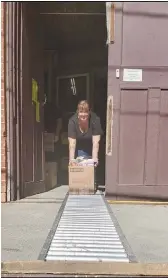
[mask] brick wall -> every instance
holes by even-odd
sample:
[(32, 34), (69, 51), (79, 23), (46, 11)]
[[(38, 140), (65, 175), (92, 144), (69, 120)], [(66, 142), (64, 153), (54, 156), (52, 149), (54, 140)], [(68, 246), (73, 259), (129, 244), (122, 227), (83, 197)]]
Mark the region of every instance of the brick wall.
[(2, 3), (1, 1), (1, 202), (6, 202), (7, 176), (6, 177), (7, 173), (6, 173), (7, 168), (6, 163), (7, 163), (6, 150), (6, 112), (5, 107), (6, 109), (5, 94), (5, 84), (4, 77), (5, 79), (4, 70), (4, 17), (5, 7), (4, 9), (5, 4), (4, 2)]

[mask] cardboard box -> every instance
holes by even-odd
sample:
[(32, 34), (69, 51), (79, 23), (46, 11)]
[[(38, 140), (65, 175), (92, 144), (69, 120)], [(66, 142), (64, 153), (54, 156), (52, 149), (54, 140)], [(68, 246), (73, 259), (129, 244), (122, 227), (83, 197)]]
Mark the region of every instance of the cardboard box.
[(54, 189), (52, 188), (56, 187), (57, 183), (58, 167), (58, 164), (55, 162), (45, 162), (45, 182), (47, 190)]
[(94, 166), (69, 166), (69, 193), (72, 194), (94, 194), (95, 192), (95, 180), (94, 176), (95, 172)]

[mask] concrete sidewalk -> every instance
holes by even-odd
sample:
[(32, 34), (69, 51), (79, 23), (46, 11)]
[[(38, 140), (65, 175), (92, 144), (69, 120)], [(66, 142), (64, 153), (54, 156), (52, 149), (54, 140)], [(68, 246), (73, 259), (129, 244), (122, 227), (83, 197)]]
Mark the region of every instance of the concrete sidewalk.
[(122, 230), (132, 250), (136, 257), (138, 262), (143, 263), (168, 263), (168, 206), (162, 205), (132, 205), (130, 204), (126, 205), (120, 204), (114, 205), (110, 205), (110, 206), (119, 223)]
[(1, 241), (1, 261), (28, 260), (37, 260), (44, 243), (52, 226), (63, 200), (68, 190), (68, 186), (62, 186), (48, 192), (29, 197), (22, 200), (11, 203), (6, 203), (1, 205), (1, 227), (1, 234), (2, 232)]
[[(2, 211), (1, 232), (2, 230), (1, 257), (1, 261), (32, 261), (37, 260), (46, 239), (55, 219), (64, 198), (68, 190), (68, 186), (61, 186), (51, 191), (31, 197), (12, 203), (1, 205)], [(164, 263), (168, 262), (168, 206), (142, 205), (133, 205), (113, 204), (111, 206), (112, 210), (118, 221), (122, 230), (134, 253), (138, 261), (142, 263)]]

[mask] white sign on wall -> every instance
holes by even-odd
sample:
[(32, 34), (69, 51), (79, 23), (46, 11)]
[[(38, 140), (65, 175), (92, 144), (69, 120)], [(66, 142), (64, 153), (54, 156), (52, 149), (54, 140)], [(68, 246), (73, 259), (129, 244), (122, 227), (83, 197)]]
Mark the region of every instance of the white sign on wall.
[(142, 69), (124, 69), (123, 76), (123, 81), (130, 82), (142, 82)]

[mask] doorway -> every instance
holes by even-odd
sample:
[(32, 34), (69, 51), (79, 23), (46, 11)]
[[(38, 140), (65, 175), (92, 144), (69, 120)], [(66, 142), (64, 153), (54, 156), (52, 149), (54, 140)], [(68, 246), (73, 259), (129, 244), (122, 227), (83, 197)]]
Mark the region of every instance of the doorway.
[(54, 156), (58, 164), (58, 176), (59, 184), (68, 184), (68, 140), (67, 136), (68, 120), (76, 110), (78, 101), (86, 98), (89, 102), (92, 110), (100, 117), (102, 128), (104, 133), (101, 139), (99, 153), (99, 161), (97, 180), (99, 185), (105, 185), (105, 155), (106, 133), (106, 118), (107, 96), (107, 83), (108, 61), (108, 47), (106, 43), (107, 38), (106, 23), (106, 3), (73, 2), (61, 3), (40, 4), (40, 13), (41, 25), (44, 31), (44, 49), (50, 53), (49, 63), (50, 79), (50, 98), (61, 112), (62, 118), (62, 127), (59, 142), (56, 143)]
[[(48, 99), (51, 105), (55, 110), (60, 109), (65, 119), (62, 131), (65, 135), (67, 131), (67, 125), (69, 117), (75, 112), (78, 100), (83, 99), (88, 99), (91, 107), (98, 115), (101, 119), (104, 135), (100, 144), (100, 167), (103, 171), (98, 171), (100, 175), (100, 184), (105, 184), (105, 146), (106, 116), (107, 82), (108, 60), (108, 47), (106, 43), (107, 38), (106, 23), (106, 2), (40, 2), (30, 3), (26, 2), (21, 4), (22, 31), (20, 35), (21, 45), (21, 71), (20, 76), (22, 76), (20, 89), (22, 102), (19, 108), (22, 113), (20, 126), (22, 131), (21, 144), (21, 150), (18, 150), (20, 157), (21, 179), (19, 187), (22, 187), (22, 197), (39, 193), (49, 189), (46, 185), (45, 178), (45, 163), (47, 155), (44, 151), (44, 137), (45, 129), (44, 122), (45, 110), (43, 105)], [(66, 144), (66, 148), (65, 155), (61, 152), (58, 158), (57, 146), (54, 146), (54, 151), (50, 157), (53, 163), (57, 160), (59, 167), (64, 164), (65, 169), (66, 160), (68, 153)], [(47, 108), (48, 118), (55, 124), (54, 112)], [(36, 83), (38, 91), (36, 93), (32, 92), (32, 79)], [(67, 179), (63, 180), (64, 175), (63, 174), (59, 184), (67, 184)], [(65, 156), (64, 162), (59, 158)]]

